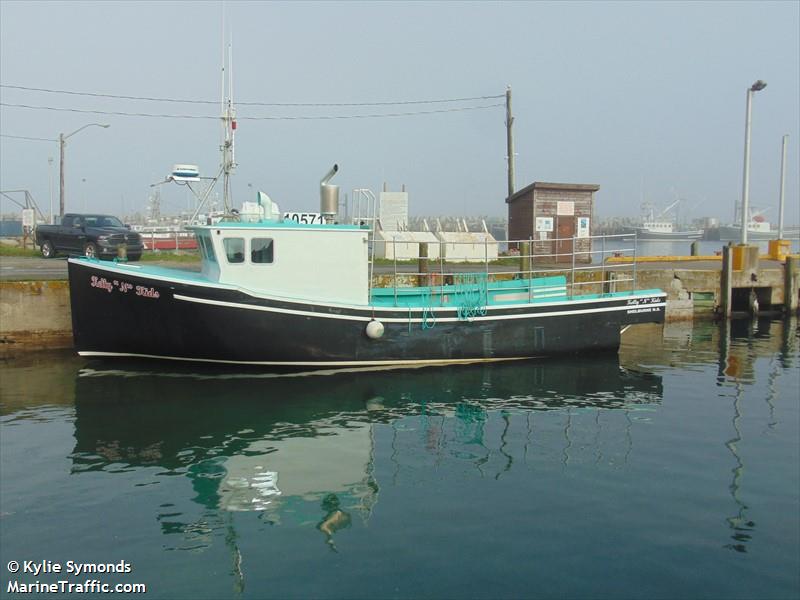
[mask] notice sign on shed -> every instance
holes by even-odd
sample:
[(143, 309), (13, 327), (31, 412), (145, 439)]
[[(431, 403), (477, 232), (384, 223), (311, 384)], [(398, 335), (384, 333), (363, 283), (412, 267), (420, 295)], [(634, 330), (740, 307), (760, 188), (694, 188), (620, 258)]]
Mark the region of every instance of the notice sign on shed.
[(581, 238), (586, 238), (590, 236), (590, 219), (587, 217), (579, 217), (577, 221), (577, 230), (576, 237)]
[(574, 208), (574, 201), (557, 201), (557, 216), (574, 216), (575, 213)]
[(553, 217), (536, 217), (536, 232), (552, 232), (554, 227), (554, 221)]

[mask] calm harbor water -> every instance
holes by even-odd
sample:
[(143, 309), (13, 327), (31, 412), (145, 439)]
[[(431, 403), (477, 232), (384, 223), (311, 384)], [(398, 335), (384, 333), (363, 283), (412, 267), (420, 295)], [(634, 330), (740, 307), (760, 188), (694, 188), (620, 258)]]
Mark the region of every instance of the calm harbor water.
[(9, 597), (8, 582), (85, 581), (85, 576), (9, 574), (9, 560), (131, 564), (132, 573), (89, 575), (103, 582), (146, 583), (149, 597), (182, 598), (362, 598), (525, 597), (548, 598), (798, 598), (800, 585), (800, 337), (796, 321), (760, 320), (721, 325), (707, 323), (631, 328), (618, 355), (480, 366), (284, 377), (150, 364), (88, 361), (65, 353), (22, 356), (0, 364), (0, 545), (1, 595)]

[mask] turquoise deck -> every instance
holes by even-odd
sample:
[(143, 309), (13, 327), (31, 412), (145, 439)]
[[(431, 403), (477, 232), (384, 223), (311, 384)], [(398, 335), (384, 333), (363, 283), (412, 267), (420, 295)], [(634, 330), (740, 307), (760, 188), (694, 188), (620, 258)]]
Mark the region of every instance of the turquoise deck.
[(553, 276), (532, 279), (519, 279), (488, 282), (484, 281), (476, 284), (388, 288), (376, 288), (372, 290), (372, 305), (383, 307), (397, 306), (407, 308), (456, 307), (463, 305), (464, 297), (478, 293), (483, 294), (483, 298), (471, 298), (472, 302), (484, 306), (497, 306), (518, 305), (534, 303), (580, 301), (609, 298), (635, 296), (648, 296), (663, 294), (662, 290), (654, 289), (570, 296), (567, 291), (567, 276)]

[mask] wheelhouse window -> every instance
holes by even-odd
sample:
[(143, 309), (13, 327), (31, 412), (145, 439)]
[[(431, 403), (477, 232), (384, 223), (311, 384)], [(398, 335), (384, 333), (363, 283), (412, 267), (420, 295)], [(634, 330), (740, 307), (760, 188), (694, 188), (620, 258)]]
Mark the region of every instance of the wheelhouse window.
[(214, 251), (212, 241), (208, 235), (198, 235), (197, 237), (202, 257), (210, 262), (217, 263)]
[(228, 262), (234, 264), (244, 262), (245, 243), (243, 238), (225, 238), (223, 241), (225, 251)]
[(274, 246), (272, 238), (253, 238), (251, 241), (251, 263), (262, 264), (272, 263), (274, 258)]

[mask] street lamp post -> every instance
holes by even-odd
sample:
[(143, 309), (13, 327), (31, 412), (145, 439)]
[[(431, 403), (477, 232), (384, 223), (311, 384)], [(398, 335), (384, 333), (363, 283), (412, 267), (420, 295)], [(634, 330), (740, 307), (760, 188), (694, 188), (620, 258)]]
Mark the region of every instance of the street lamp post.
[(66, 135), (62, 133), (59, 136), (60, 162), (60, 180), (59, 184), (60, 206), (60, 217), (63, 218), (65, 210), (65, 183), (64, 160), (64, 155), (65, 143), (68, 138), (76, 134), (86, 128), (92, 126), (96, 126), (104, 128), (110, 128), (109, 124), (90, 123), (85, 125), (74, 131)]
[(751, 122), (752, 97), (755, 92), (762, 90), (766, 87), (767, 83), (761, 80), (757, 80), (747, 90), (746, 118), (744, 160), (743, 189), (742, 196), (741, 219), (741, 244), (746, 245), (748, 241), (749, 201), (749, 185)]
[(786, 160), (787, 156), (788, 134), (783, 136), (782, 143), (780, 181), (779, 206), (778, 239), (782, 240), (784, 231), (784, 211), (785, 189)]

